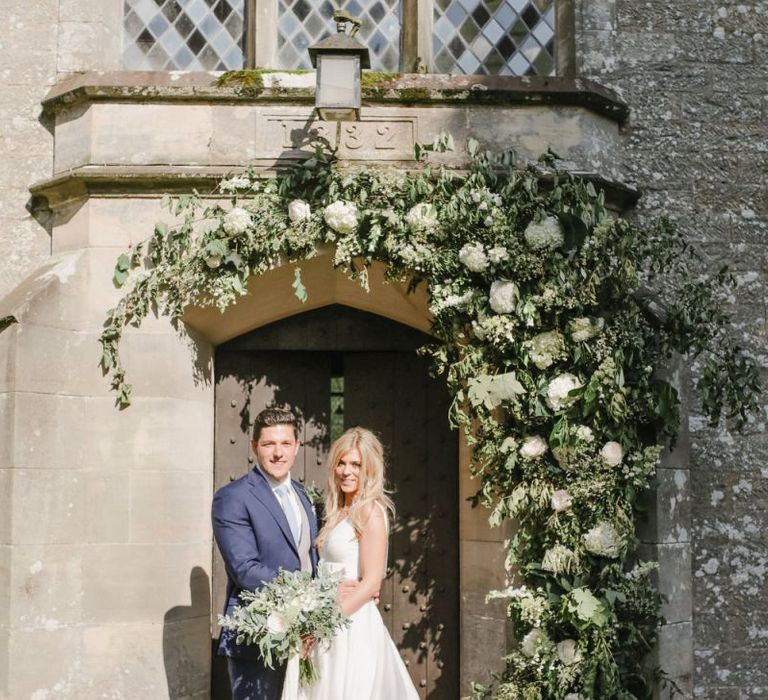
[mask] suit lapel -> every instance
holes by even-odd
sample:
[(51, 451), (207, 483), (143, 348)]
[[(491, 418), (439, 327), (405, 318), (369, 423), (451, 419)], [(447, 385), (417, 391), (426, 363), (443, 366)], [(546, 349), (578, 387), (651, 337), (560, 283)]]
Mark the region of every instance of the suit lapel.
[(299, 555), (297, 546), (294, 540), (286, 517), (280, 504), (265, 478), (260, 472), (258, 468), (254, 468), (249, 474), (249, 480), (255, 496), (259, 501), (274, 518), (281, 530), (287, 542), (297, 556)]

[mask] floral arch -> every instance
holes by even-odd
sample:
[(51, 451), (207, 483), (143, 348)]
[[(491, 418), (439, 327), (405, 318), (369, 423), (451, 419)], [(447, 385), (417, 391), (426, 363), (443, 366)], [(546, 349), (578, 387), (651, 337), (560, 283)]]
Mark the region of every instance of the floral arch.
[(557, 170), (552, 154), (525, 168), (517, 168), (513, 154), (482, 152), (472, 140), (467, 145), (472, 166), (465, 172), (431, 168), (428, 152), (453, 147), (445, 136), (429, 146), (416, 147), (421, 167), (411, 172), (388, 169), (346, 167), (321, 151), (283, 174), (263, 179), (251, 170), (222, 181), (209, 197), (195, 193), (162, 200), (178, 224), (158, 224), (148, 241), (119, 256), (113, 280), (127, 291), (108, 316), (102, 336), (102, 363), (122, 408), (130, 404), (130, 388), (119, 356), (119, 340), (127, 325), (138, 325), (153, 310), (179, 321), (189, 305), (225, 309), (248, 292), (249, 280), (277, 266), (290, 264), (295, 297), (307, 300), (301, 263), (332, 246), (332, 265), (367, 289), (370, 268), (377, 260), (387, 277), (428, 296), (434, 343), (422, 349), (455, 398), (448, 419), (465, 430), (474, 452), (471, 468), (482, 484), (474, 500), (489, 508), (491, 525), (515, 518), (518, 528), (507, 548), (508, 588), (489, 595), (508, 599), (508, 613), (519, 643), (505, 658), (505, 671), (492, 688), (475, 687), (475, 696), (521, 700), (631, 699), (648, 697), (657, 679), (642, 664), (660, 623), (659, 597), (650, 580), (654, 563), (639, 561), (635, 522), (641, 514), (643, 494), (650, 488), (663, 445), (675, 438), (679, 420), (678, 391), (659, 374), (675, 352), (699, 357), (703, 365), (699, 387), (705, 409), (714, 422), (724, 415), (742, 422), (755, 407), (758, 385), (755, 367), (734, 342), (717, 294), (730, 282), (726, 269), (707, 279), (696, 275), (696, 258), (679, 232), (663, 218), (643, 228), (611, 215), (594, 184)]

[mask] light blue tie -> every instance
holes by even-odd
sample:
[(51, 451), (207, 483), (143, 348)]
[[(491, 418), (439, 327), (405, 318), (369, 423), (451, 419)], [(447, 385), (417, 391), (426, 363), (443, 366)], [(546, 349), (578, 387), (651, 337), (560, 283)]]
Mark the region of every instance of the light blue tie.
[(299, 526), (294, 509), (292, 505), (290, 491), (292, 487), (289, 482), (276, 487), (275, 491), (281, 506), (285, 514), (295, 543), (298, 545), (300, 535)]

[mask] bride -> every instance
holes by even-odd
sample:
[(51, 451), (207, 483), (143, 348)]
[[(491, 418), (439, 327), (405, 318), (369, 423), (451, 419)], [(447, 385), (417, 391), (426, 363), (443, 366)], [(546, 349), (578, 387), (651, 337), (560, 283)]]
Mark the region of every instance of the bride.
[(385, 574), (388, 542), (388, 514), (394, 511), (392, 503), (384, 492), (384, 462), (382, 445), (371, 431), (357, 427), (346, 431), (331, 447), (328, 463), (328, 480), (326, 500), (326, 523), (316, 539), (321, 558), (319, 566), (320, 575), (340, 571), (344, 579), (359, 580), (358, 585), (339, 598), (340, 607), (351, 619), (351, 625), (339, 632), (329, 647), (315, 648), (311, 653), (321, 678), (308, 688), (300, 688), (298, 682), (298, 657), (289, 662), (282, 700), (419, 700), (419, 696), (387, 630), (374, 600)]

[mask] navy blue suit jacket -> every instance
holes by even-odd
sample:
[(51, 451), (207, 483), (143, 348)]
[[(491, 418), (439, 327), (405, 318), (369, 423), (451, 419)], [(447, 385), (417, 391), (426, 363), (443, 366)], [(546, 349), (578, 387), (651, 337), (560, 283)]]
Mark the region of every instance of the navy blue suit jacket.
[[(239, 601), (240, 592), (245, 589), (255, 590), (276, 577), (280, 568), (290, 571), (300, 570), (299, 554), (284, 512), (266, 479), (257, 467), (245, 476), (219, 489), (214, 496), (212, 508), (213, 532), (224, 561), (228, 577), (226, 614), (230, 614)], [(238, 645), (235, 641), (236, 633), (222, 629), (218, 650), (219, 655), (244, 658), (259, 658), (257, 646)], [(303, 486), (298, 481), (291, 481), (309, 519), (311, 543), (317, 538), (317, 521)], [(309, 551), (314, 575), (317, 563), (317, 552), (313, 543)]]

